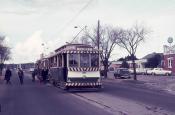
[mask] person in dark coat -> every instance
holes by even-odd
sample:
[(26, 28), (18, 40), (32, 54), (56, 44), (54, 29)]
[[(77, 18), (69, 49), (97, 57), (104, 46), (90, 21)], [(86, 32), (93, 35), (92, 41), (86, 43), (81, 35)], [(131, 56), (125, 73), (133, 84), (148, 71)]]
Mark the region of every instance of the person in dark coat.
[(43, 80), (44, 83), (46, 83), (48, 78), (48, 69), (44, 68), (41, 73)]
[(6, 84), (11, 84), (10, 79), (12, 75), (12, 73), (10, 69), (8, 67), (5, 73), (5, 76)]
[(41, 72), (42, 74), (42, 69), (38, 68), (37, 67), (37, 71), (36, 75), (40, 83), (43, 81), (42, 76)]
[(33, 69), (35, 70), (32, 72), (32, 81), (35, 82), (35, 77), (37, 74), (37, 69)]
[(18, 68), (18, 74), (20, 81), (21, 86), (23, 84), (24, 74), (22, 69), (20, 68)]

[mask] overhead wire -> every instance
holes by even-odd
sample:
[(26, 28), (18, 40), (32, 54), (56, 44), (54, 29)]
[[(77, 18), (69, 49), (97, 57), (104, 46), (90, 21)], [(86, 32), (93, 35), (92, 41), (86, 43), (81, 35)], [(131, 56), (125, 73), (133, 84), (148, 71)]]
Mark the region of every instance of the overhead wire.
[(69, 25), (83, 12), (89, 5), (93, 0), (89, 0), (79, 11), (75, 16), (70, 19), (70, 21), (65, 24), (60, 30), (60, 31), (64, 31), (68, 26)]

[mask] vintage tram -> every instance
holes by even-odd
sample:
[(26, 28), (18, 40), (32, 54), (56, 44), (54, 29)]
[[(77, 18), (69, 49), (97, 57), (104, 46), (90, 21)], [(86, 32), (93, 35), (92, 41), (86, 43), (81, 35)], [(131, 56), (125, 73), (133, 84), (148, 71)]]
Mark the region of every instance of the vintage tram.
[(100, 50), (98, 50), (89, 45), (83, 44), (67, 44), (55, 50), (55, 52), (48, 56), (44, 57), (43, 57), (39, 60), (38, 61), (38, 66), (40, 69), (44, 67), (45, 67), (49, 68), (50, 74), (50, 81), (55, 85), (57, 85), (64, 89), (75, 88), (101, 88), (102, 85), (101, 80), (99, 67), (100, 65)]

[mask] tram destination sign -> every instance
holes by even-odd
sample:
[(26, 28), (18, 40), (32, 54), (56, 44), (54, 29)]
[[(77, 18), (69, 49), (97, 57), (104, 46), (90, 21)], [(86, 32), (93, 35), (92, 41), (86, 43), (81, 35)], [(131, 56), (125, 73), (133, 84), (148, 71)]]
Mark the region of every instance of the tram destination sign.
[(82, 47), (77, 47), (77, 50), (85, 50), (92, 51), (93, 49), (92, 48)]

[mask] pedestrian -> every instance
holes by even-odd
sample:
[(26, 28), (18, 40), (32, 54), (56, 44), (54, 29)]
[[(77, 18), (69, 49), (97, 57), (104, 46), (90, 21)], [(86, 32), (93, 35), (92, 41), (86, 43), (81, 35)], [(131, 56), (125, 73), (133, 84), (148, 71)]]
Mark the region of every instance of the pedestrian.
[(32, 81), (35, 82), (35, 77), (37, 74), (37, 69), (33, 69), (35, 70), (32, 72)]
[(21, 86), (23, 84), (24, 74), (23, 75), (23, 70), (20, 68), (18, 68), (18, 75), (20, 82)]
[(42, 70), (43, 69), (38, 68), (37, 70), (37, 74), (36, 74), (38, 79), (40, 83), (43, 81), (42, 78), (42, 74), (41, 76)]
[(47, 70), (45, 66), (41, 73), (42, 77), (44, 83), (47, 83), (48, 75), (48, 68)]
[(11, 84), (10, 79), (12, 75), (12, 73), (10, 69), (9, 68), (8, 66), (7, 69), (5, 73), (5, 77), (4, 80), (6, 80), (6, 84)]

